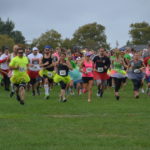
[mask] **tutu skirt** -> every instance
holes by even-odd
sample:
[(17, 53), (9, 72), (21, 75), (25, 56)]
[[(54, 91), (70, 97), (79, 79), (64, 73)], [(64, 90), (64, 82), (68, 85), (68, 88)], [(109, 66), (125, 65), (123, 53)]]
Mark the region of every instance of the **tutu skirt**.
[(110, 69), (112, 70), (108, 70), (107, 74), (112, 77), (117, 78), (126, 78), (127, 76), (127, 74), (125, 70), (117, 69)]
[(53, 79), (56, 73), (54, 72), (56, 71), (50, 71), (43, 69), (39, 71), (39, 74), (41, 77), (46, 76), (50, 79)]
[(80, 69), (74, 69), (71, 71), (69, 71), (69, 74), (71, 78), (71, 80), (75, 81), (78, 80), (82, 79), (82, 73), (78, 70)]
[(68, 76), (64, 76), (64, 77), (57, 74), (56, 73), (53, 79), (55, 83), (58, 83), (62, 81), (66, 84), (70, 83), (71, 79), (69, 75)]
[(132, 80), (142, 80), (144, 78), (145, 74), (143, 72), (139, 73), (135, 73), (132, 71), (130, 71), (126, 74), (128, 74), (128, 78)]
[(26, 73), (21, 74), (23, 73), (18, 74), (20, 73), (16, 74), (13, 74), (11, 78), (10, 77), (10, 81), (14, 84), (27, 83), (30, 81), (30, 78), (28, 74)]

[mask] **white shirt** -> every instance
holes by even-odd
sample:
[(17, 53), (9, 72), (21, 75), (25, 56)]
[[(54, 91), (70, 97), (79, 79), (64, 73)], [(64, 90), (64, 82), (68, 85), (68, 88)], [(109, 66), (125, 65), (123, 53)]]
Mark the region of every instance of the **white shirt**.
[[(6, 70), (10, 69), (9, 68), (9, 62), (4, 62), (2, 63), (1, 64), (1, 69)], [(11, 55), (7, 54), (9, 55), (3, 54), (0, 56), (0, 60), (2, 60), (7, 58)]]
[(43, 55), (39, 53), (36, 55), (35, 55), (32, 53), (27, 56), (29, 60), (29, 63), (34, 65), (32, 66), (34, 67), (29, 67), (29, 70), (34, 71), (39, 71), (41, 69), (39, 64), (41, 59), (42, 59)]

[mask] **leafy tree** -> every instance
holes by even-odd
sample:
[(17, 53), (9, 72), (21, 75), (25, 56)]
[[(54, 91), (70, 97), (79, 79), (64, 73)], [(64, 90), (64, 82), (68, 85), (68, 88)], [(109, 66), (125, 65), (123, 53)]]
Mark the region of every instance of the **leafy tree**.
[(13, 46), (15, 43), (13, 39), (7, 35), (0, 35), (0, 49), (2, 49), (4, 47), (9, 47), (10, 50), (12, 50)]
[(99, 47), (103, 47), (108, 48), (109, 46), (106, 41), (106, 36), (104, 30), (105, 32), (105, 27), (100, 24), (94, 23), (90, 23), (92, 24), (87, 24), (78, 28), (73, 35), (73, 41), (74, 45), (75, 45), (85, 48), (85, 47), (87, 48), (98, 49)]
[(22, 36), (22, 32), (18, 31), (14, 31), (11, 33), (11, 37), (14, 39), (15, 43), (19, 43), (24, 44), (25, 43), (25, 39), (23, 35)]
[(135, 23), (130, 25), (131, 31), (130, 29), (129, 33), (132, 39), (131, 43), (134, 44), (138, 44), (136, 45), (141, 44), (147, 44), (150, 40), (150, 24), (146, 22), (143, 22), (139, 23)]
[(73, 43), (71, 39), (67, 38), (63, 40), (62, 41), (61, 47), (62, 46), (64, 48), (69, 49), (73, 47)]
[(19, 44), (18, 43), (24, 44), (25, 43), (25, 39), (24, 36), (23, 36), (21, 31), (17, 31), (16, 29), (16, 31), (14, 30), (15, 26), (15, 25), (11, 20), (7, 19), (6, 23), (5, 21), (2, 21), (1, 17), (0, 20), (0, 35), (7, 35), (14, 39), (15, 43)]
[(38, 38), (33, 40), (32, 46), (37, 46), (41, 49), (44, 49), (42, 48), (46, 45), (50, 45), (54, 48), (61, 46), (61, 34), (56, 31), (52, 29), (53, 30), (50, 30), (44, 33)]

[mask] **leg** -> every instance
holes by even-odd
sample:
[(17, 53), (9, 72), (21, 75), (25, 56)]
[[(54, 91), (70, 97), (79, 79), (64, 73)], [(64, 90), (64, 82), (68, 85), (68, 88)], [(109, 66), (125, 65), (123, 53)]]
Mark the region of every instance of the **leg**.
[(65, 89), (66, 91), (67, 84), (66, 84), (62, 81), (60, 82), (61, 90), (60, 97), (61, 97), (60, 101), (65, 102), (67, 101), (65, 94)]
[(45, 98), (48, 99), (49, 99), (49, 85), (48, 78), (46, 76), (44, 79), (44, 84), (45, 94)]
[(89, 80), (88, 85), (88, 102), (91, 102), (92, 92), (93, 80)]

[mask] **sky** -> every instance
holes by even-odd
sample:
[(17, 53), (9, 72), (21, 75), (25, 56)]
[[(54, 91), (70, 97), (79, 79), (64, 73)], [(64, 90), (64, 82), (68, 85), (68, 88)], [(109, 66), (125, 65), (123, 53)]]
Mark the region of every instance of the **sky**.
[(73, 34), (79, 27), (89, 23), (97, 22), (99, 24), (105, 26), (105, 33), (107, 37), (107, 41), (113, 49), (116, 45), (116, 41), (118, 41), (120, 47), (125, 45), (128, 40), (132, 40), (129, 34), (130, 24), (133, 23), (145, 21), (150, 23), (150, 0), (0, 0), (0, 16), (5, 22), (8, 18), (15, 23), (15, 30), (20, 30), (25, 37), (28, 43), (35, 38), (37, 38), (43, 33), (51, 29), (53, 29), (62, 34), (62, 38), (71, 38)]

